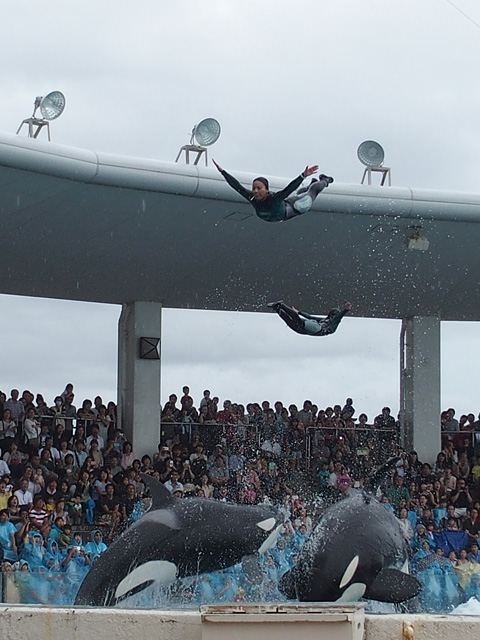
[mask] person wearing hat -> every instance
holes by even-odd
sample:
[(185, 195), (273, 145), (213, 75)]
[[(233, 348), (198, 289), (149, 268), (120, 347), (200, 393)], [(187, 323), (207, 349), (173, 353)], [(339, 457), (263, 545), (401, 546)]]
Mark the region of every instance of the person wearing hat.
[(294, 331), (303, 335), (326, 336), (335, 332), (343, 317), (351, 310), (352, 306), (350, 302), (346, 302), (343, 309), (335, 308), (331, 309), (326, 317), (313, 316), (305, 312), (300, 311), (294, 307), (289, 307), (282, 301), (270, 303), (267, 306), (273, 309), (288, 326)]
[(216, 167), (231, 187), (252, 204), (258, 217), (267, 222), (280, 222), (302, 214), (310, 210), (317, 195), (335, 180), (331, 177), (321, 173), (318, 180), (312, 179), (310, 186), (296, 195), (292, 195), (301, 185), (305, 178), (312, 175), (318, 171), (318, 166), (306, 167), (303, 172), (283, 189), (277, 192), (270, 192), (268, 180), (264, 177), (258, 177), (253, 181), (251, 190), (247, 189), (221, 167), (214, 159), (213, 161)]

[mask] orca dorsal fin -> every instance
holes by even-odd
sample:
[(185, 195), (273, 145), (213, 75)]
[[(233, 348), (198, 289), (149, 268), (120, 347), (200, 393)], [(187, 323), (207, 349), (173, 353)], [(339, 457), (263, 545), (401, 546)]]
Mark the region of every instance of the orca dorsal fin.
[(175, 499), (164, 485), (163, 483), (148, 475), (141, 473), (140, 475), (143, 483), (148, 490), (150, 497), (152, 500), (152, 505), (149, 511), (156, 509), (164, 508), (174, 503)]
[(397, 569), (382, 569), (373, 582), (368, 588), (365, 595), (366, 598), (391, 603), (399, 603), (414, 597), (420, 593), (422, 586), (418, 579)]

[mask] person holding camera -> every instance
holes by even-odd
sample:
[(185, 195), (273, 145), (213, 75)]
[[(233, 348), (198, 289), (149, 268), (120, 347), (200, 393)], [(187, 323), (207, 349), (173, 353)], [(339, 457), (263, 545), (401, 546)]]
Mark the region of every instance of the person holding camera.
[(458, 518), (462, 518), (467, 515), (467, 510), (472, 506), (473, 502), (472, 496), (470, 494), (469, 489), (464, 478), (457, 478), (457, 484), (456, 491), (451, 497), (451, 502), (455, 507), (454, 517)]

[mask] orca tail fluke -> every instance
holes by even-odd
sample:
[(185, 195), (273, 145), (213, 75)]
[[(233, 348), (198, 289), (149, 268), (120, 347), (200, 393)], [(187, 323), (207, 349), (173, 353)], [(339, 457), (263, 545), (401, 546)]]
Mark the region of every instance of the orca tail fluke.
[(421, 582), (416, 578), (397, 569), (382, 569), (379, 573), (372, 584), (368, 588), (365, 597), (383, 602), (398, 603), (408, 600), (418, 595), (422, 588)]

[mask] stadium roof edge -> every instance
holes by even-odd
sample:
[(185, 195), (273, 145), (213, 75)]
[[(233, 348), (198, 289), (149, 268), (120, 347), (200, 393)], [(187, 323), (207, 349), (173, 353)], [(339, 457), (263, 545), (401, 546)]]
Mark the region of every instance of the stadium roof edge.
[[(228, 186), (216, 170), (212, 168), (97, 152), (38, 140), (0, 132), (0, 165), (84, 183), (219, 200), (230, 202), (245, 201)], [(336, 182), (315, 203), (314, 210), (339, 214), (373, 215), (416, 220), (439, 220), (480, 223), (480, 194), (476, 194), (400, 187), (384, 187), (344, 184)], [(290, 179), (267, 175), (273, 190), (283, 188)], [(239, 181), (248, 186), (256, 175), (232, 170)]]

